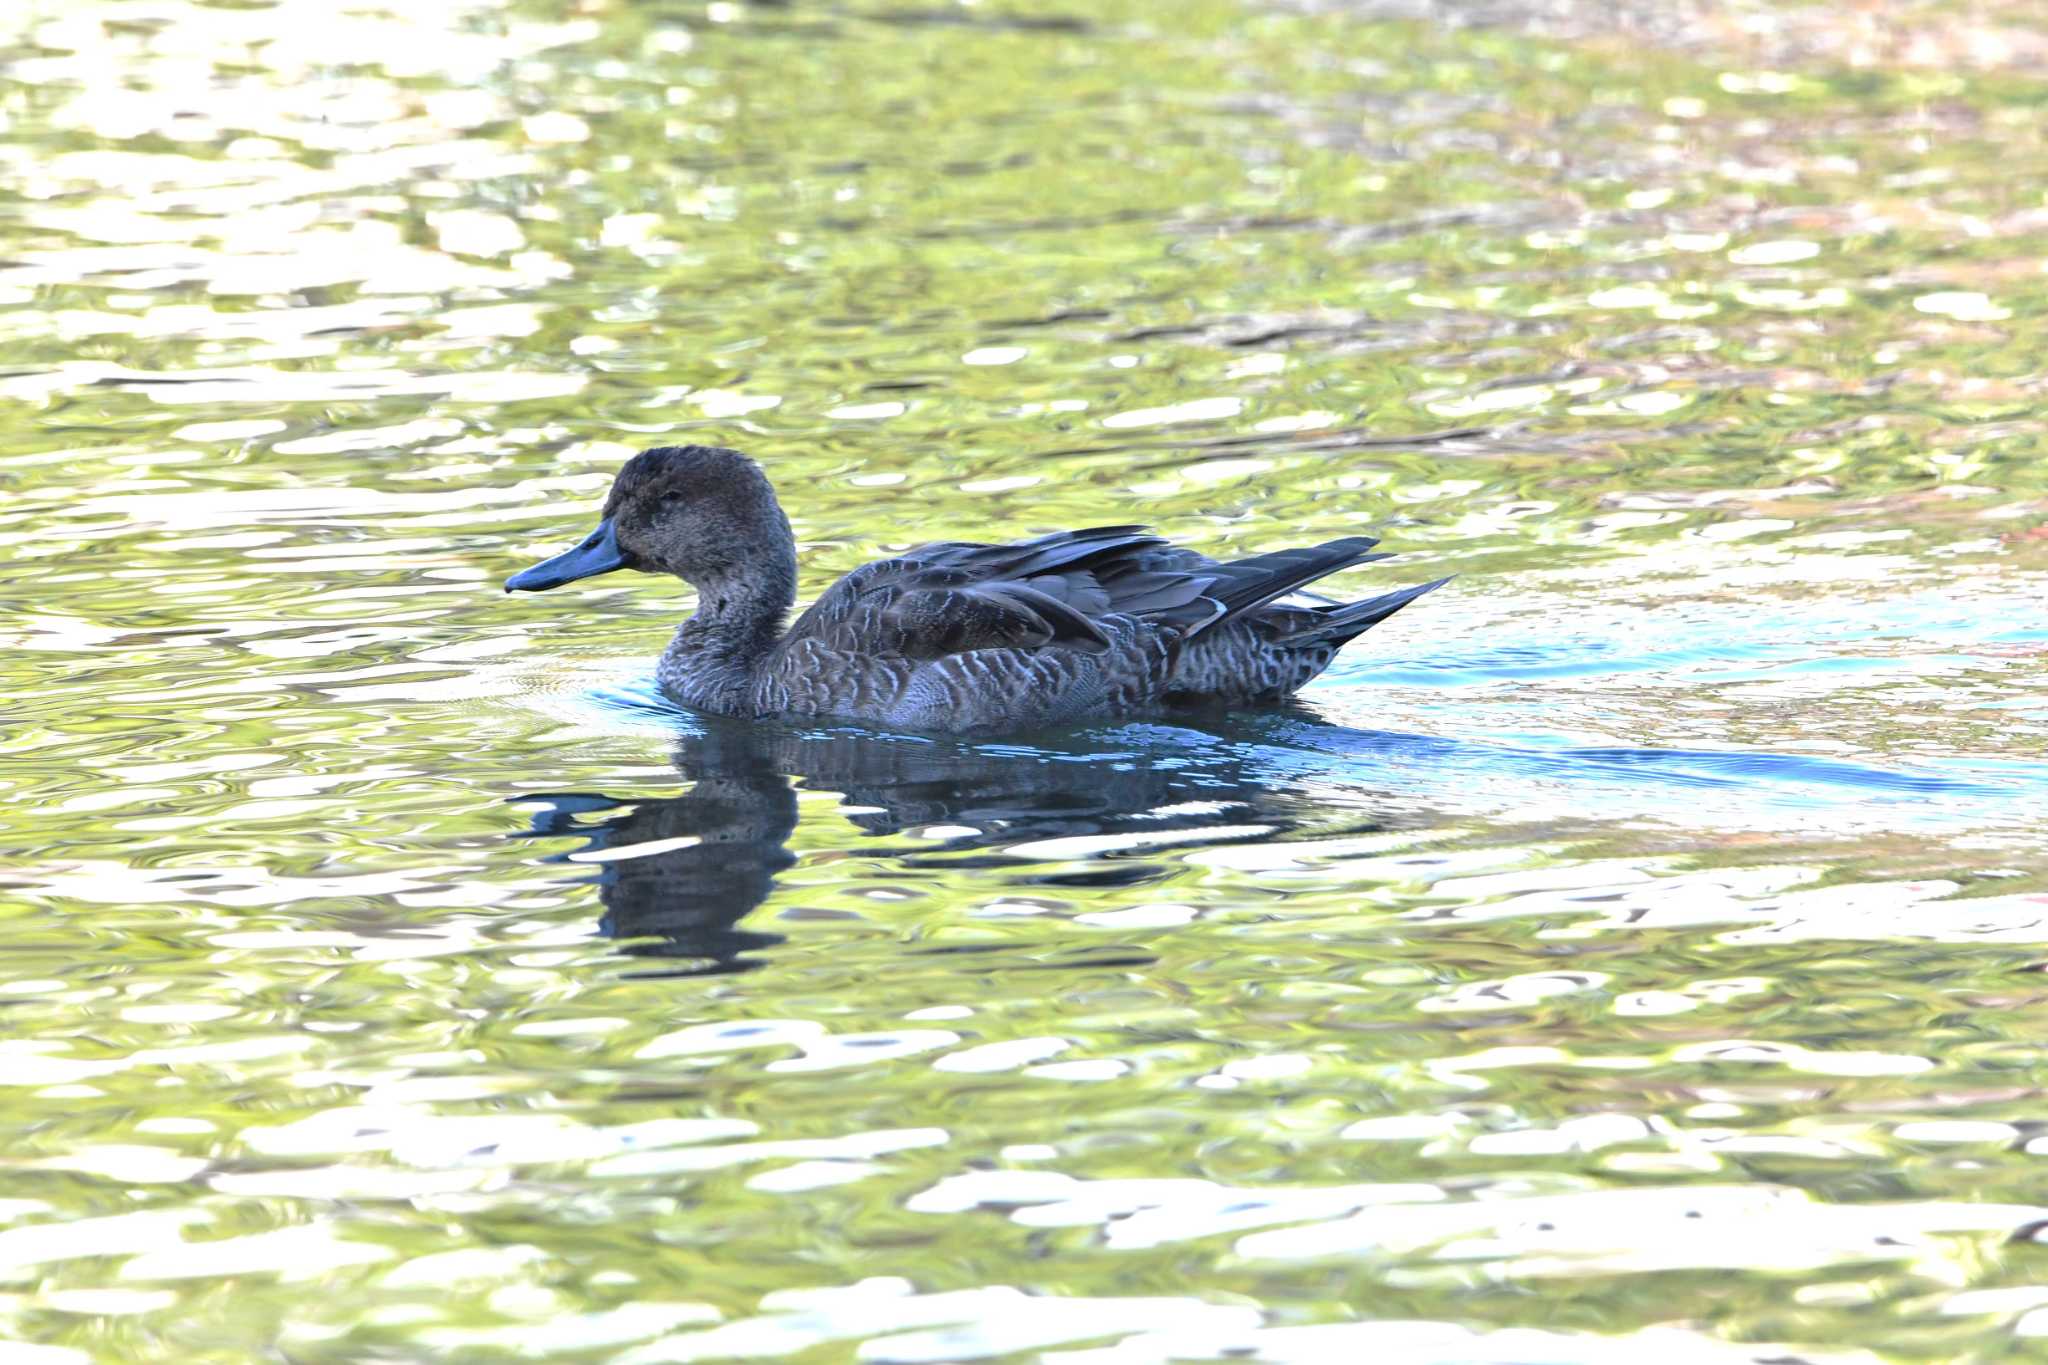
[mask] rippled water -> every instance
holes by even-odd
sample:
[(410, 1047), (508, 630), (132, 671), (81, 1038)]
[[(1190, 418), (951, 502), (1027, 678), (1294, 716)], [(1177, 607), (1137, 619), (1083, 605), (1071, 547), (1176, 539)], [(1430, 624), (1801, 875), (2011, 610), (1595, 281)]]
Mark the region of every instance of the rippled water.
[[(1620, 30), (1517, 4), (1262, 8), (1256, 3), (625, 4), (623, 0), (32, 0), (0, 11), (0, 478), (5, 1096), (0, 1319), (7, 1361), (848, 1360), (1720, 1361), (1992, 1358), (2048, 1333), (2040, 1018), (2048, 938), (2048, 493), (2034, 324), (2048, 311), (2038, 14), (2012, 7), (1618, 12)], [(686, 599), (645, 578), (508, 601), (501, 576), (574, 538), (631, 449), (678, 439), (740, 444), (770, 465), (802, 540), (807, 588), (900, 545), (1140, 518), (1212, 554), (1378, 529), (1401, 558), (1330, 585), (1351, 594), (1455, 571), (1458, 581), (1361, 641), (1288, 712), (977, 742), (703, 722), (659, 701), (649, 665)]]

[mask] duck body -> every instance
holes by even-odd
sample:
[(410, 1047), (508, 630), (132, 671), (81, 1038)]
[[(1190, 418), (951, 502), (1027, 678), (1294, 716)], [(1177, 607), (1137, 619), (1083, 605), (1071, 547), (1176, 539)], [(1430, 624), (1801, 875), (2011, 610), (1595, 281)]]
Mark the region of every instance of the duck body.
[(1378, 559), (1372, 537), (1355, 537), (1228, 562), (1213, 561), (1128, 524), (1064, 532), (1010, 544), (937, 543), (858, 568), (838, 581), (784, 630), (796, 584), (794, 538), (764, 474), (739, 452), (710, 447), (671, 447), (642, 452), (620, 470), (598, 529), (580, 546), (508, 580), (507, 590), (540, 590), (621, 567), (676, 573), (698, 587), (698, 610), (677, 630), (656, 671), (662, 691), (685, 706), (727, 716), (840, 718), (926, 732), (1020, 730), (1191, 707), (1231, 707), (1276, 704), (1326, 668), (1343, 644), (1447, 580), (1439, 580), (1357, 603), (1280, 604), (1282, 599), (1331, 572)]

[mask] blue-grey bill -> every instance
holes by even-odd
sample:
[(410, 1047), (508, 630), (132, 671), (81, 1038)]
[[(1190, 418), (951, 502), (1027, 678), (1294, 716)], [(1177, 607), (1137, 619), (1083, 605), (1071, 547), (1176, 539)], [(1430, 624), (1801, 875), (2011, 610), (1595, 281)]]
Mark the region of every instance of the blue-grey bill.
[(582, 542), (570, 550), (524, 570), (506, 579), (505, 591), (544, 591), (578, 580), (610, 572), (626, 566), (618, 545), (612, 520), (606, 519)]

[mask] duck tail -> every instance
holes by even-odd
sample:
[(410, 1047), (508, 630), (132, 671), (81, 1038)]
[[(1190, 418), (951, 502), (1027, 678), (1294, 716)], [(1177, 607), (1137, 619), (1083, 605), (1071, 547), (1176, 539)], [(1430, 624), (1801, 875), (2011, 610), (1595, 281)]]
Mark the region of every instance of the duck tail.
[(1410, 603), (1449, 582), (1452, 575), (1423, 584), (1394, 591), (1368, 600), (1319, 609), (1314, 622), (1275, 641), (1280, 644), (1326, 643), (1339, 646), (1383, 621)]

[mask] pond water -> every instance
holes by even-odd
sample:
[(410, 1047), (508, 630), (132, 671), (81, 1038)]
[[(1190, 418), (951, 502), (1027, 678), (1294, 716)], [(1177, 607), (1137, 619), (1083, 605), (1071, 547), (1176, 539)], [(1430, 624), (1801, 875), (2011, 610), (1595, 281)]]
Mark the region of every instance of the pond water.
[[(2048, 607), (2048, 478), (2033, 320), (2048, 314), (2039, 15), (2002, 6), (1624, 13), (1604, 32), (1538, 6), (1266, 8), (1214, 0), (810, 5), (579, 0), (27, 0), (0, 15), (0, 591), (5, 1180), (0, 1186), (0, 1330), (8, 1362), (794, 1360), (1748, 1361), (1996, 1358), (2048, 1333)], [(650, 666), (687, 596), (645, 577), (508, 600), (501, 578), (582, 535), (614, 468), (639, 446), (737, 444), (770, 467), (801, 539), (806, 589), (906, 544), (1140, 519), (1207, 553), (1251, 552), (1374, 529), (1400, 557), (1329, 583), (1350, 596), (1453, 572), (1458, 580), (1361, 640), (1286, 712), (976, 742), (698, 721), (658, 700)]]

